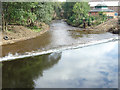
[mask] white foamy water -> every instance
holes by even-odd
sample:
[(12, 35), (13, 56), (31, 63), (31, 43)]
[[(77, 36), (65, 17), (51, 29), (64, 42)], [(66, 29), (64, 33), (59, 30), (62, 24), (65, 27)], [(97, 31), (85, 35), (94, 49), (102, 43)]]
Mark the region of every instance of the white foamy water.
[(69, 46), (65, 46), (54, 49), (52, 49), (44, 51), (38, 51), (28, 52), (24, 55), (20, 55), (17, 53), (14, 55), (10, 53), (7, 55), (9, 56), (7, 56), (0, 58), (0, 62), (13, 60), (18, 59), (29, 57), (36, 56), (40, 55), (45, 54), (56, 52), (61, 52), (65, 50), (74, 49), (81, 48), (94, 45), (99, 44), (110, 42), (117, 41), (119, 40), (117, 36), (116, 38), (105, 39), (97, 41), (93, 41), (83, 44), (78, 44)]

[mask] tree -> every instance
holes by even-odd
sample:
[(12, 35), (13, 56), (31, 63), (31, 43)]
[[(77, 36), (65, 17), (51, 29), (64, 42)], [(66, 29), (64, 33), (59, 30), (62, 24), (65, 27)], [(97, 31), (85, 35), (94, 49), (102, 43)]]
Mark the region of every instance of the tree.
[(63, 13), (62, 10), (63, 12), (63, 6), (62, 8), (63, 4), (64, 3), (59, 2), (55, 2), (53, 3), (54, 11), (54, 19), (60, 19), (64, 17), (62, 17)]
[(2, 19), (3, 23), (3, 30), (6, 30), (7, 28), (7, 24), (14, 24), (28, 26), (34, 26), (34, 23), (37, 19), (37, 21), (46, 23), (48, 24), (53, 19), (53, 15), (54, 9), (53, 3), (47, 2), (4, 2), (2, 3), (3, 11), (2, 15), (3, 21)]
[[(88, 11), (89, 13), (90, 7), (88, 4), (88, 2), (78, 2), (76, 3), (75, 3), (71, 5), (66, 5), (68, 6), (72, 6), (72, 12), (66, 12), (71, 14), (68, 14), (68, 18), (67, 22), (72, 25), (74, 26), (78, 26), (82, 24), (84, 24), (84, 22), (82, 21), (88, 22), (89, 18)], [(68, 4), (69, 4), (69, 3), (68, 2)], [(71, 3), (70, 2), (70, 4), (71, 4)]]
[(40, 22), (44, 22), (48, 24), (50, 23), (50, 22), (53, 18), (54, 9), (52, 3), (48, 2), (44, 2), (43, 4), (43, 2), (39, 2), (38, 7), (37, 5), (36, 10), (37, 20)]
[[(36, 20), (36, 16), (34, 12), (32, 12), (32, 9), (35, 8), (35, 7), (37, 3), (26, 2), (22, 3), (24, 2), (3, 2), (2, 7), (3, 5), (3, 27), (5, 23), (12, 24), (25, 25), (29, 25), (35, 21)], [(4, 26), (7, 27), (7, 25)]]
[(73, 12), (72, 10), (74, 5), (75, 5), (76, 2), (66, 2), (64, 3), (63, 4), (64, 16), (67, 20), (68, 19), (72, 16)]

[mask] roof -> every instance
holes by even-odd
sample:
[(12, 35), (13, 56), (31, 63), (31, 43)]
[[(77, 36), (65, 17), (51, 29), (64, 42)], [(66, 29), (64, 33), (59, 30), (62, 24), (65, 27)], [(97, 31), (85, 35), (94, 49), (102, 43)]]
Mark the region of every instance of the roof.
[[(97, 4), (93, 10), (90, 10), (90, 12), (114, 12), (114, 10), (108, 9), (107, 5), (103, 3), (99, 3), (101, 4)], [(102, 8), (105, 7), (107, 8)]]
[(115, 0), (117, 1), (108, 1), (100, 2), (102, 1), (94, 2), (89, 2), (89, 3), (91, 7), (95, 7), (97, 5), (101, 3), (102, 4), (103, 3), (108, 6), (120, 6), (120, 4), (119, 0)]
[(95, 5), (97, 6), (108, 6), (106, 4), (102, 3), (100, 4)]

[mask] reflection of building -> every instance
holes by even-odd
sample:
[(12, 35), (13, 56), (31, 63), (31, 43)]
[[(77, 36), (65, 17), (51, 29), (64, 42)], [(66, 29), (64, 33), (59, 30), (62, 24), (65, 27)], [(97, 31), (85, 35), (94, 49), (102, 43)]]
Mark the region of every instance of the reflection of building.
[(90, 10), (89, 13), (91, 15), (98, 15), (100, 13), (98, 12), (103, 12), (103, 14), (105, 14), (110, 18), (116, 18), (118, 15), (118, 13), (113, 10), (109, 9), (108, 6), (102, 3), (97, 5), (96, 5), (94, 9)]
[(103, 1), (105, 5), (107, 5), (109, 7), (107, 8), (113, 10), (118, 13), (119, 16), (120, 14), (120, 1), (118, 0), (90, 0), (89, 4), (90, 4), (91, 9), (92, 9), (97, 5), (103, 2), (100, 1)]

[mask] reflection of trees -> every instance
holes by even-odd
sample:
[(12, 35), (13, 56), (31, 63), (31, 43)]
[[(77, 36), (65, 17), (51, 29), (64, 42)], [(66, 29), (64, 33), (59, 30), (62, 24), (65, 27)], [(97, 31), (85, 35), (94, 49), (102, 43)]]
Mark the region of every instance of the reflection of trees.
[(42, 55), (41, 56), (26, 58), (21, 60), (17, 60), (8, 62), (4, 62), (3, 64), (2, 71), (3, 72), (2, 75), (3, 81), (2, 79), (2, 84), (3, 88), (34, 88), (34, 81), (32, 81), (38, 78), (38, 77), (43, 75), (43, 71), (50, 68), (54, 65), (57, 64), (61, 57), (61, 53), (56, 53), (52, 54)]
[(2, 63), (0, 63), (0, 90), (2, 87)]

